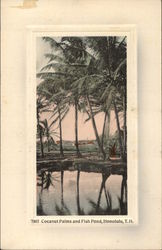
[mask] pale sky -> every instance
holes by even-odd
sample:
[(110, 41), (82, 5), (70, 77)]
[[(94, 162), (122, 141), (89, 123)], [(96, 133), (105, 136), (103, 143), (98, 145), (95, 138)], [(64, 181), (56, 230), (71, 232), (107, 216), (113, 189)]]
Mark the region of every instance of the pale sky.
[[(71, 107), (68, 113), (62, 122), (62, 126), (63, 140), (75, 140), (75, 116), (74, 107)], [(84, 122), (87, 117), (87, 115), (82, 113), (78, 113), (78, 134), (79, 140), (83, 140), (87, 139), (91, 140), (96, 139), (92, 125), (91, 120), (85, 123)], [(39, 72), (42, 67), (45, 66), (48, 61), (44, 56), (45, 53), (50, 53), (51, 51), (50, 47), (47, 42), (46, 44), (41, 38), (37, 38), (37, 67), (37, 72)], [(96, 114), (95, 119), (99, 135), (102, 134), (103, 124), (104, 119), (104, 115), (105, 114), (101, 113), (97, 115)], [(117, 127), (116, 126), (116, 122), (114, 113), (112, 110), (111, 114), (110, 131), (111, 135), (112, 134), (116, 131)], [(49, 113), (44, 113), (41, 118), (42, 119), (49, 119)], [(56, 128), (59, 124), (57, 122), (56, 125), (52, 128)], [(40, 80), (38, 78), (37, 80), (37, 84), (39, 84)], [(54, 141), (59, 139), (54, 137)], [(56, 131), (57, 131), (59, 135), (59, 131), (58, 128)], [(50, 119), (49, 124), (52, 123)]]

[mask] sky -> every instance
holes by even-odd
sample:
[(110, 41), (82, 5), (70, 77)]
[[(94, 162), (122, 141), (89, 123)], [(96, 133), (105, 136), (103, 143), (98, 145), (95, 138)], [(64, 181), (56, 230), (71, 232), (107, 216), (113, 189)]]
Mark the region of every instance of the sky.
[[(79, 112), (78, 115), (78, 136), (79, 140), (96, 140), (91, 120), (85, 123), (86, 122), (84, 122), (87, 117), (87, 115)], [(75, 116), (74, 107), (71, 107), (68, 113), (62, 122), (62, 126), (63, 140), (70, 140), (74, 141), (75, 139)], [(36, 51), (36, 64), (37, 74), (41, 69), (41, 68), (45, 66), (48, 61), (43, 54), (47, 53), (51, 53), (51, 49), (49, 45), (40, 38), (37, 38)], [(99, 135), (103, 134), (102, 133), (104, 118), (104, 113), (99, 113), (99, 114), (95, 116), (95, 119)], [(112, 134), (117, 130), (116, 123), (115, 115), (113, 111), (111, 111), (110, 132), (110, 134)], [(42, 120), (46, 118), (48, 120), (49, 120), (49, 124), (53, 121), (48, 119), (52, 115), (48, 113), (44, 113), (41, 117)], [(59, 135), (58, 124), (57, 122), (56, 125), (52, 127), (57, 130), (56, 131)], [(39, 78), (37, 79), (37, 86), (40, 82)], [(58, 138), (54, 138), (54, 140), (58, 140)], [(56, 37), (57, 41), (60, 39)]]

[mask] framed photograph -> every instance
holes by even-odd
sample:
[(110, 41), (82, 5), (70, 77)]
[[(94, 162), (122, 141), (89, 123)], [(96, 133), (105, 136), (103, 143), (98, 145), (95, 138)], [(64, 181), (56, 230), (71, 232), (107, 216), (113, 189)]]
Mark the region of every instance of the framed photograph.
[(29, 221), (34, 224), (50, 224), (91, 225), (136, 225), (138, 221), (138, 204), (137, 199), (138, 195), (137, 178), (138, 167), (137, 140), (137, 89), (136, 60), (137, 53), (136, 44), (136, 28), (132, 25), (118, 25), (110, 26), (41, 26), (28, 28), (28, 68), (27, 83), (28, 97), (27, 101), (28, 119), (28, 150), (27, 154), (28, 182), (29, 189), (28, 196), (29, 209), (30, 213)]

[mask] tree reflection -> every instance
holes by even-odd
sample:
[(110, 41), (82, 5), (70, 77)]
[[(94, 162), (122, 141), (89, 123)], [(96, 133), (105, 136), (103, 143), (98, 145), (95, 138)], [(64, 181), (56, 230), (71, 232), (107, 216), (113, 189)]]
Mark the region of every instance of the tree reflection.
[(54, 173), (51, 171), (40, 171), (42, 172), (38, 174), (38, 177), (40, 181), (41, 182), (37, 182), (37, 186), (39, 187), (40, 185), (41, 189), (39, 195), (38, 203), (37, 208), (37, 215), (46, 215), (43, 209), (42, 200), (43, 190), (47, 189), (48, 191), (51, 184), (54, 188), (54, 181), (58, 181), (57, 177), (54, 177), (52, 174)]
[(59, 181), (58, 178), (59, 177), (53, 176), (53, 171), (43, 171), (37, 176), (41, 177), (41, 184), (36, 184), (39, 186), (41, 186), (41, 192), (45, 189), (47, 189), (48, 190), (50, 186), (53, 186), (54, 188), (54, 181)]
[(61, 171), (61, 205), (63, 209), (64, 205), (64, 194), (63, 185), (64, 175), (64, 171)]
[[(118, 198), (118, 206), (115, 210), (113, 207), (113, 199), (112, 201), (113, 196), (111, 196), (110, 192), (106, 188), (106, 183), (111, 174), (109, 173), (102, 173), (102, 177), (100, 186), (98, 191), (98, 195), (95, 201), (91, 199), (87, 199), (90, 206), (90, 210), (85, 213), (85, 212), (81, 206), (80, 201), (80, 177), (81, 171), (77, 169), (77, 174), (76, 179), (77, 177), (76, 186), (76, 211), (77, 215), (126, 215), (127, 213), (127, 175), (126, 173), (122, 174), (122, 179), (120, 188), (120, 197), (116, 197)], [(61, 170), (59, 176), (60, 179), (58, 180), (56, 175), (54, 176), (52, 171), (48, 171), (44, 170), (46, 171), (41, 171), (38, 176), (39, 177), (37, 185), (40, 187), (40, 191), (38, 192), (39, 198), (38, 196), (37, 215), (46, 215), (43, 210), (43, 203), (42, 199), (43, 191), (46, 190), (48, 191), (50, 186), (56, 187), (55, 186), (53, 181), (60, 181), (60, 200), (59, 205), (55, 203), (55, 207), (54, 209), (56, 214), (59, 215), (71, 215), (73, 212), (68, 207), (66, 203), (65, 205), (64, 194), (64, 170)], [(105, 199), (106, 203), (102, 203), (102, 194)], [(105, 204), (104, 206), (102, 205)]]
[(77, 175), (77, 211), (78, 215), (83, 215), (84, 214), (84, 210), (82, 208), (81, 210), (80, 203), (80, 193), (79, 186), (80, 174), (80, 170), (78, 170)]
[(78, 170), (77, 175), (77, 207), (78, 215), (82, 214), (81, 213), (80, 204), (79, 189), (79, 184), (80, 174), (80, 170)]
[(97, 214), (100, 207), (101, 198), (103, 190), (104, 190), (106, 200), (108, 208), (110, 205), (110, 200), (108, 195), (107, 194), (105, 185), (106, 181), (110, 175), (111, 174), (108, 174), (102, 173), (102, 180), (99, 193), (98, 199), (97, 201), (96, 212)]
[[(112, 198), (109, 192), (109, 191), (106, 190), (106, 186), (105, 185), (107, 180), (110, 175), (111, 174), (106, 174), (102, 173), (102, 180), (97, 201), (95, 203), (93, 200), (89, 199), (88, 200), (92, 208), (88, 213), (90, 215), (126, 215), (127, 213), (127, 175), (123, 173), (123, 177), (121, 185), (121, 197), (118, 197), (119, 207), (115, 209), (112, 208)], [(102, 194), (104, 190), (107, 206), (103, 208), (100, 206)]]
[(124, 174), (123, 175), (121, 186), (121, 195), (120, 204), (121, 214), (125, 214), (123, 215), (127, 214), (127, 175), (126, 173)]

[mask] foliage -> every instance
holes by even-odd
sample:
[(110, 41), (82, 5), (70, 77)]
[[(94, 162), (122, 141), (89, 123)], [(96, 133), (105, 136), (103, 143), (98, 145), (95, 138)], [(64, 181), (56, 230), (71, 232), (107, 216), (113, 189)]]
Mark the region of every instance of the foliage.
[[(60, 129), (60, 140), (62, 136), (61, 131), (61, 122), (69, 111), (71, 105), (75, 105), (76, 115), (76, 125), (75, 132), (78, 133), (77, 128), (77, 113), (78, 111), (86, 113), (88, 117), (85, 122), (92, 120), (92, 124), (94, 129), (99, 149), (102, 153), (105, 159), (105, 152), (98, 134), (97, 128), (95, 122), (95, 117), (98, 113), (102, 112), (106, 113), (114, 110), (116, 117), (118, 132), (118, 140), (120, 155), (123, 157), (125, 139), (123, 145), (119, 118), (119, 112), (126, 116), (126, 37), (98, 37), (61, 37), (58, 43), (53, 37), (43, 37), (44, 41), (50, 44), (52, 51), (51, 53), (46, 53), (45, 56), (48, 60), (48, 62), (36, 76), (41, 79), (41, 81), (37, 88), (37, 92), (38, 96), (45, 99), (48, 103), (49, 107), (52, 107), (51, 126), (55, 125), (57, 121), (59, 121)], [(126, 121), (124, 124), (125, 136), (126, 134)], [(76, 141), (78, 136), (76, 133)]]

